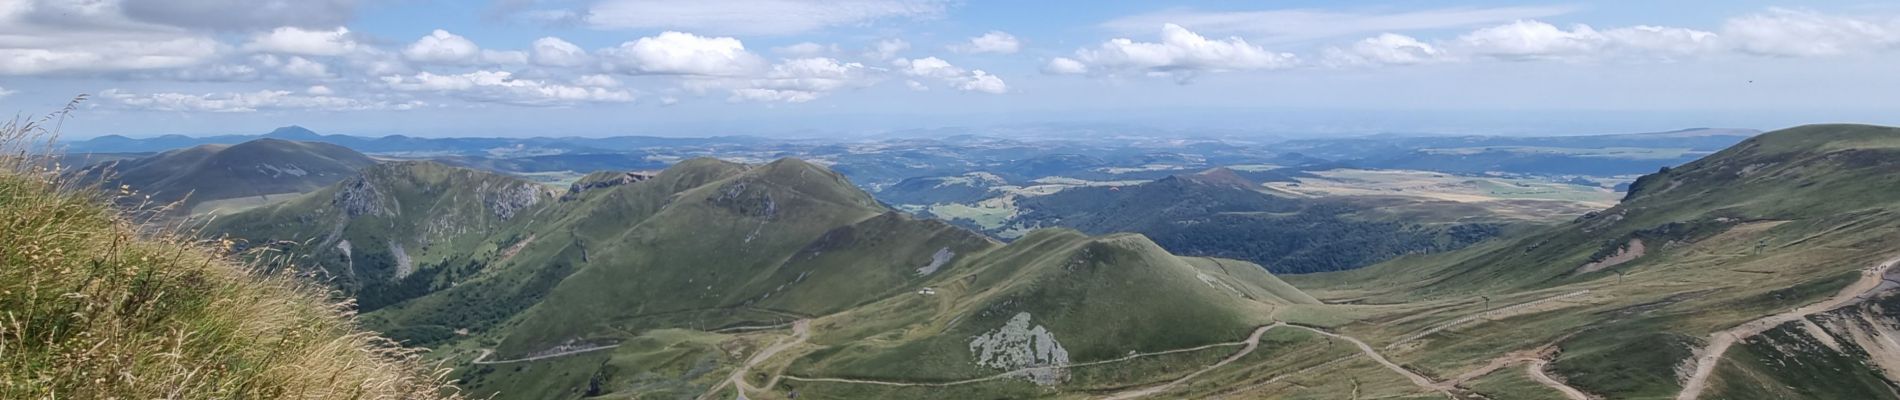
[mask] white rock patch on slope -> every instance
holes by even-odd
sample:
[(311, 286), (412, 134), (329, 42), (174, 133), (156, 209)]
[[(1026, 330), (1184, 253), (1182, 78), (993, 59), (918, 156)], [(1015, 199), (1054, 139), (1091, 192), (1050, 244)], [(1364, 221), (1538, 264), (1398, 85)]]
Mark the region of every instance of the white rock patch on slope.
[(1007, 371), (1022, 370), (1026, 378), (1036, 384), (1046, 386), (1053, 385), (1067, 378), (1067, 370), (1060, 368), (1070, 364), (1069, 354), (1054, 337), (1052, 332), (1040, 325), (1031, 326), (1031, 315), (1025, 312), (1016, 314), (1002, 327), (974, 338), (969, 345), (980, 366)]

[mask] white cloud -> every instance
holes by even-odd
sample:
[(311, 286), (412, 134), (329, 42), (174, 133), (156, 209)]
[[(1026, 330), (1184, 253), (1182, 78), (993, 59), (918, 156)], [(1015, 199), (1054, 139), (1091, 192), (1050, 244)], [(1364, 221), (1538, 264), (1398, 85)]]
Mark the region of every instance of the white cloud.
[(929, 87), (921, 82), (914, 80), (906, 80), (905, 82), (906, 86), (912, 90), (917, 91), (928, 91)]
[(840, 52), (837, 45), (827, 45), (811, 42), (802, 42), (791, 45), (773, 48), (772, 51), (778, 54), (794, 57), (815, 57)]
[(300, 56), (292, 56), (279, 67), (280, 71), (288, 76), (305, 79), (327, 79), (332, 77), (330, 72), (328, 66), (322, 63), (313, 61)]
[(1624, 58), (1672, 60), (1679, 58), (1706, 54), (1721, 51), (1720, 37), (1714, 33), (1683, 28), (1650, 26), (1636, 26), (1599, 31), (1587, 25), (1579, 24), (1567, 30), (1540, 21), (1525, 20), (1503, 25), (1479, 29), (1459, 37), (1453, 45), (1457, 51), (1475, 56), (1512, 60), (1555, 60), (1576, 61)]
[(824, 57), (789, 59), (775, 65), (761, 77), (744, 81), (741, 87), (732, 89), (731, 101), (758, 101), (805, 102), (817, 99), (831, 92), (843, 89), (869, 86), (876, 82), (868, 67), (860, 63), (846, 62)]
[(968, 77), (954, 82), (954, 84), (959, 90), (980, 92), (992, 94), (1000, 94), (1007, 93), (1009, 89), (1003, 80), (999, 77), (989, 74), (982, 70), (973, 70)]
[(441, 63), (454, 64), (467, 63), (475, 60), (481, 50), (475, 43), (463, 37), (441, 29), (436, 29), (430, 34), (420, 38), (405, 48), (402, 53), (408, 60), (429, 63)]
[(911, 47), (910, 43), (901, 39), (892, 38), (877, 41), (873, 44), (866, 54), (867, 57), (880, 60), (887, 60), (895, 58), (902, 51), (907, 50)]
[(206, 112), (254, 112), (262, 110), (316, 110), (339, 111), (384, 110), (409, 110), (425, 104), (418, 101), (363, 100), (326, 95), (302, 94), (279, 90), (263, 90), (251, 92), (229, 92), (198, 94), (167, 92), (141, 94), (110, 89), (100, 93), (98, 97), (110, 104), (135, 109), (163, 111)]
[(505, 71), (477, 71), (459, 74), (437, 74), (424, 71), (411, 76), (386, 76), (381, 79), (387, 87), (402, 91), (435, 92), (449, 94), (471, 101), (537, 106), (561, 105), (594, 102), (630, 102), (636, 97), (628, 90), (608, 87), (559, 84), (538, 80), (515, 78), (512, 73)]
[(1461, 49), (1475, 55), (1507, 59), (1559, 59), (1583, 56), (1601, 49), (1608, 40), (1590, 26), (1578, 24), (1568, 31), (1544, 22), (1531, 20), (1520, 20), (1513, 23), (1475, 30), (1459, 37), (1457, 42)]
[(597, 52), (612, 69), (621, 72), (637, 74), (661, 74), (723, 76), (744, 76), (757, 70), (763, 63), (762, 59), (747, 51), (739, 39), (728, 37), (703, 37), (689, 33), (668, 31), (652, 37), (645, 37)]
[(478, 58), (482, 63), (502, 65), (524, 65), (529, 63), (530, 56), (527, 52), (516, 50), (491, 50), (483, 49)]
[(575, 84), (580, 86), (603, 87), (619, 87), (623, 85), (619, 80), (611, 76), (602, 74), (582, 75), (574, 80)]
[(1454, 8), (1384, 13), (1364, 13), (1311, 10), (1279, 10), (1220, 12), (1178, 10), (1150, 13), (1119, 18), (1105, 22), (1103, 26), (1125, 34), (1139, 34), (1149, 32), (1156, 26), (1164, 24), (1180, 25), (1195, 31), (1239, 35), (1271, 41), (1292, 41), (1382, 32), (1451, 28), (1567, 14), (1576, 8), (1567, 6), (1515, 6), (1517, 7)]
[(734, 0), (712, 1), (686, 0), (601, 0), (578, 12), (536, 11), (544, 14), (576, 17), (588, 26), (600, 29), (671, 29), (731, 35), (782, 35), (808, 32), (827, 27), (858, 24), (887, 19), (906, 19), (935, 17), (943, 14), (946, 2), (938, 0)]
[(0, 98), (4, 98), (13, 94), (18, 92), (16, 91), (7, 89), (3, 87), (0, 87)]
[(1740, 51), (1760, 55), (1792, 57), (1835, 56), (1900, 48), (1900, 18), (1876, 19), (1829, 15), (1807, 10), (1772, 8), (1765, 12), (1729, 19), (1722, 28), (1723, 35), (1733, 41)]
[(1683, 28), (1642, 25), (1638, 26), (1610, 29), (1602, 32), (1614, 51), (1630, 53), (1637, 56), (1648, 56), (1669, 59), (1715, 53), (1723, 50), (1723, 38), (1711, 32)]
[(184, 67), (211, 61), (220, 53), (221, 44), (208, 35), (179, 28), (132, 20), (124, 16), (116, 3), (0, 0), (0, 75), (32, 75), (56, 73), (144, 70)]
[(531, 47), (531, 60), (536, 64), (546, 66), (571, 67), (577, 66), (587, 63), (591, 58), (586, 51), (571, 43), (556, 37), (544, 37), (534, 41)]
[(967, 42), (951, 46), (952, 51), (968, 53), (983, 53), (1012, 54), (1018, 52), (1021, 47), (1020, 41), (1014, 36), (1008, 33), (1000, 31), (990, 31), (983, 35), (971, 38)]
[(120, 39), (101, 41), (82, 40), (68, 41), (63, 39), (41, 43), (28, 44), (22, 47), (9, 47), (7, 43), (0, 43), (0, 75), (30, 75), (68, 71), (112, 71), (174, 68), (198, 64), (213, 58), (218, 52), (218, 43), (207, 38), (182, 37), (156, 40)]
[(269, 32), (255, 35), (243, 48), (249, 51), (317, 56), (338, 56), (356, 51), (360, 45), (353, 39), (349, 29), (345, 27), (339, 27), (329, 30), (308, 30), (301, 28), (285, 26), (277, 28)]
[(899, 59), (893, 62), (903, 74), (910, 76), (939, 79), (960, 90), (997, 94), (1008, 93), (1008, 87), (1001, 78), (981, 70), (965, 70), (937, 57), (928, 57), (920, 59)]
[(1086, 65), (1079, 61), (1071, 58), (1063, 57), (1057, 57), (1050, 60), (1042, 69), (1043, 73), (1069, 75), (1087, 73), (1088, 69)]
[(305, 91), (306, 94), (321, 96), (333, 95), (334, 91), (329, 87), (321, 85), (316, 85), (308, 87)]
[(1204, 72), (1282, 69), (1298, 65), (1298, 58), (1290, 53), (1268, 51), (1235, 36), (1214, 41), (1174, 24), (1164, 24), (1159, 42), (1140, 42), (1126, 38), (1112, 39), (1095, 47), (1077, 50), (1073, 59), (1094, 70), (1138, 71), (1147, 75), (1166, 76), (1182, 79)]
[(1442, 49), (1409, 36), (1388, 33), (1365, 39), (1343, 48), (1335, 47), (1326, 49), (1324, 59), (1327, 64), (1335, 66), (1370, 65), (1408, 65), (1447, 61), (1446, 52)]

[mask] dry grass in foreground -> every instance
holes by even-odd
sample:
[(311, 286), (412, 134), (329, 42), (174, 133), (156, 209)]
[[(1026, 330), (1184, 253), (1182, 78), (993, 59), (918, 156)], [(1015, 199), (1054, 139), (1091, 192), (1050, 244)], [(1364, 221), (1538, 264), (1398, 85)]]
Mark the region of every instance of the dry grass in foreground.
[(444, 379), (445, 371), (422, 363), (416, 352), (355, 327), (346, 307), (329, 301), (322, 290), (285, 276), (259, 276), (233, 260), (220, 243), (195, 242), (174, 233), (149, 233), (109, 206), (112, 199), (97, 188), (71, 187), (31, 155), (49, 134), (39, 120), (0, 125), (0, 306), (0, 399), (430, 399), (459, 397)]

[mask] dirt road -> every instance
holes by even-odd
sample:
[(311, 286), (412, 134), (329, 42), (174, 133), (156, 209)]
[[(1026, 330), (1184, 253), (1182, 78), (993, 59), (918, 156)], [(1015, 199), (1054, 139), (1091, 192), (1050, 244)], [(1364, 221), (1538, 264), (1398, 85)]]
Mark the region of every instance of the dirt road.
[(1108, 400), (1123, 400), (1143, 397), (1168, 390), (1203, 374), (1231, 363), (1253, 352), (1257, 347), (1260, 339), (1267, 331), (1277, 327), (1285, 327), (1285, 323), (1276, 323), (1255, 330), (1247, 339), (1242, 349), (1234, 354), (1216, 363), (1164, 384), (1113, 394), (1103, 399)]
[(1371, 346), (1364, 342), (1350, 336), (1333, 333), (1318, 329), (1295, 325), (1289, 326), (1308, 330), (1326, 336), (1345, 340), (1355, 345), (1364, 353), (1376, 362), (1405, 377), (1418, 387), (1443, 394), (1449, 397), (1455, 397), (1446, 389), (1441, 387), (1430, 379), (1394, 363), (1379, 353)]
[(808, 339), (810, 320), (802, 319), (792, 323), (794, 337), (790, 340), (782, 339), (769, 346), (747, 359), (745, 363), (733, 371), (728, 379), (711, 388), (697, 399), (703, 400), (710, 399), (729, 384), (734, 386), (738, 393), (737, 398), (743, 400), (747, 398), (746, 391), (760, 389), (752, 387), (743, 379), (750, 369), (783, 351), (804, 342)]
[(493, 349), (481, 349), (482, 353), (471, 363), (477, 365), (487, 365), (504, 364), (526, 362), (562, 357), (579, 354), (616, 348), (621, 344), (614, 344), (612, 345), (607, 345), (583, 348), (511, 360), (497, 360), (489, 361), (485, 359), (493, 354)]
[(1696, 400), (1705, 388), (1709, 378), (1725, 353), (1734, 343), (1786, 323), (1800, 320), (1812, 315), (1859, 303), (1874, 294), (1900, 287), (1900, 283), (1889, 280), (1887, 276), (1900, 261), (1900, 256), (1863, 271), (1859, 279), (1828, 299), (1786, 312), (1772, 315), (1744, 323), (1733, 328), (1711, 334), (1708, 346), (1698, 353), (1694, 372), (1684, 384), (1683, 390), (1677, 395), (1677, 400)]
[(1527, 372), (1532, 379), (1545, 386), (1558, 391), (1564, 394), (1566, 398), (1573, 400), (1591, 400), (1590, 396), (1584, 392), (1555, 379), (1547, 374), (1545, 371), (1549, 361), (1541, 358), (1528, 360), (1527, 367)]

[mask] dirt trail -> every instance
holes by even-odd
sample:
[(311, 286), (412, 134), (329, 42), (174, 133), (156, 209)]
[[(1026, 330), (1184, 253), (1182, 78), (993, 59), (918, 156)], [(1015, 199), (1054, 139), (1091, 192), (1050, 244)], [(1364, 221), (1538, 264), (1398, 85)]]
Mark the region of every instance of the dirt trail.
[[(1230, 346), (1250, 346), (1256, 344), (1259, 336), (1274, 325), (1270, 325), (1256, 330), (1254, 334), (1244, 341), (1212, 344), (1194, 347), (1153, 352), (1131, 354), (1120, 358), (1056, 366), (1029, 367), (977, 378), (946, 382), (903, 382), (840, 378), (815, 378), (791, 376), (783, 376), (785, 380), (809, 382), (821, 382), (863, 384), (908, 387), (941, 387), (963, 385), (1024, 376), (1025, 374), (1038, 371), (1079, 367), (1123, 362), (1139, 358), (1204, 350), (1212, 348)], [(1243, 352), (1252, 350), (1243, 347)]]
[(1711, 334), (1708, 345), (1697, 354), (1694, 371), (1683, 385), (1683, 390), (1676, 396), (1677, 400), (1693, 400), (1699, 398), (1716, 366), (1729, 348), (1735, 343), (1786, 323), (1803, 319), (1811, 315), (1829, 311), (1858, 303), (1877, 293), (1900, 287), (1900, 283), (1888, 279), (1888, 275), (1900, 260), (1900, 256), (1870, 268), (1863, 269), (1860, 278), (1828, 299), (1792, 310), (1747, 322), (1733, 328)]
[(760, 390), (749, 385), (744, 379), (746, 373), (753, 367), (792, 347), (802, 343), (808, 339), (809, 333), (810, 319), (801, 319), (792, 323), (794, 336), (790, 341), (781, 339), (747, 359), (745, 363), (731, 373), (727, 379), (709, 389), (706, 393), (696, 398), (701, 400), (710, 399), (729, 384), (734, 386), (738, 393), (737, 398), (741, 400), (747, 399), (746, 392), (750, 390)]
[(1476, 321), (1482, 318), (1487, 319), (1506, 318), (1530, 311), (1536, 307), (1547, 303), (1590, 293), (1588, 289), (1562, 294), (1482, 312), (1457, 319), (1428, 328), (1395, 341), (1384, 347), (1389, 350), (1396, 348), (1401, 345), (1448, 329)]
[(494, 353), (492, 349), (482, 349), (480, 355), (471, 363), (477, 365), (488, 365), (527, 362), (573, 355), (616, 348), (621, 344), (612, 344), (571, 350), (517, 359), (487, 361), (485, 359)]
[(1527, 372), (1532, 379), (1543, 385), (1558, 391), (1565, 395), (1566, 398), (1573, 400), (1592, 400), (1591, 396), (1548, 375), (1545, 371), (1549, 361), (1545, 359), (1539, 358), (1530, 360), (1527, 362)]
[(1203, 374), (1231, 363), (1253, 352), (1257, 347), (1260, 339), (1264, 333), (1273, 328), (1287, 326), (1283, 323), (1276, 323), (1255, 330), (1247, 339), (1243, 348), (1234, 354), (1216, 363), (1164, 384), (1118, 393), (1108, 396), (1104, 400), (1123, 400), (1143, 397), (1168, 390)]
[(1449, 391), (1430, 379), (1390, 361), (1376, 351), (1373, 347), (1362, 341), (1353, 337), (1329, 332), (1319, 329), (1295, 325), (1289, 326), (1308, 330), (1326, 336), (1345, 340), (1359, 347), (1361, 351), (1378, 363), (1395, 372), (1405, 377), (1418, 387), (1443, 394), (1451, 398), (1456, 398)]
[[(1588, 400), (1593, 399), (1589, 395), (1546, 374), (1544, 369), (1558, 350), (1554, 341), (1553, 343), (1535, 349), (1518, 351), (1505, 354), (1493, 359), (1485, 365), (1436, 384), (1443, 390), (1453, 390), (1467, 382), (1493, 373), (1508, 366), (1520, 363), (1527, 363), (1527, 371), (1532, 378), (1539, 383), (1563, 394), (1571, 400)], [(1563, 341), (1562, 337), (1556, 341)]]

